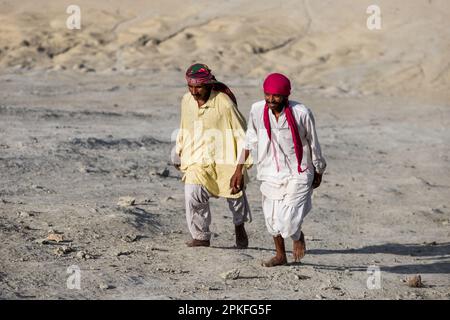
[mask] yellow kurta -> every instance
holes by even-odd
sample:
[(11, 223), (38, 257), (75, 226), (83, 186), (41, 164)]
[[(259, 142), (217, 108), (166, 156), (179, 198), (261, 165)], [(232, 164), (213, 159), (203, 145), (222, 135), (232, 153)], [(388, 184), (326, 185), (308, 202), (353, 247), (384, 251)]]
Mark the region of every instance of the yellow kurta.
[[(242, 192), (231, 195), (230, 180), (235, 171), (238, 160), (245, 144), (246, 121), (233, 102), (226, 94), (220, 92), (212, 91), (209, 99), (201, 108), (189, 92), (184, 95), (181, 105), (181, 117), (180, 130), (177, 136), (176, 152), (180, 157), (181, 164), (180, 169), (184, 174), (182, 180), (187, 184), (201, 184), (214, 196), (230, 198), (237, 198), (242, 196)], [(246, 172), (244, 172), (245, 181), (248, 181)], [(251, 158), (245, 163), (250, 166)]]

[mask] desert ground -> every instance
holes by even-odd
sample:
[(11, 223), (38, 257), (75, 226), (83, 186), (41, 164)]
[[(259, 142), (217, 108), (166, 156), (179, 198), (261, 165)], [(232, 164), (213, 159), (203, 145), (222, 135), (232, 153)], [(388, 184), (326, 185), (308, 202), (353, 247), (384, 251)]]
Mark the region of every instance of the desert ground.
[[(67, 8), (73, 1), (14, 2), (2, 0), (0, 10), (0, 299), (413, 299), (450, 299), (450, 66), (450, 5), (447, 0), (379, 1), (382, 22), (380, 30), (368, 30), (366, 22), (371, 1), (257, 1), (231, 0), (214, 3), (207, 1), (81, 1), (81, 30), (66, 28)], [(208, 64), (219, 79), (229, 85), (237, 97), (240, 111), (247, 117), (252, 103), (263, 98), (261, 86), (266, 73), (283, 72), (293, 80), (292, 98), (306, 104), (314, 113), (322, 149), (328, 165), (321, 187), (314, 191), (313, 206), (303, 225), (308, 253), (300, 263), (293, 263), (290, 250), (288, 266), (265, 268), (260, 263), (274, 254), (273, 240), (265, 228), (255, 167), (251, 171), (247, 192), (254, 220), (246, 225), (250, 243), (248, 249), (234, 249), (234, 227), (225, 199), (212, 199), (212, 240), (210, 248), (189, 248), (183, 243), (190, 238), (185, 219), (184, 192), (180, 174), (170, 163), (174, 134), (179, 125), (180, 99), (187, 90), (184, 78), (185, 68), (198, 61)], [(78, 286), (73, 286), (74, 269), (80, 276)], [(420, 274), (422, 285), (410, 281)]]

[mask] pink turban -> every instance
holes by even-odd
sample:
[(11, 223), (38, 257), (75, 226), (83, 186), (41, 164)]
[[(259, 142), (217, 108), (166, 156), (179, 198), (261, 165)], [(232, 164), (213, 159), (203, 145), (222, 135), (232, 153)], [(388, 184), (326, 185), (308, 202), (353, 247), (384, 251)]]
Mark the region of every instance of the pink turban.
[(285, 76), (281, 74), (277, 73), (273, 73), (266, 77), (263, 85), (264, 91), (265, 93), (276, 94), (285, 96), (289, 96), (290, 94), (291, 88), (291, 84), (289, 79)]
[[(303, 148), (297, 124), (291, 107), (288, 100), (286, 99), (285, 113), (287, 122), (290, 129), (293, 141), (294, 147), (295, 152), (298, 164), (297, 168), (299, 174), (307, 170), (307, 168), (301, 170), (301, 165), (303, 154)], [(289, 79), (285, 76), (281, 74), (277, 73), (273, 73), (268, 76), (265, 80), (263, 86), (265, 93), (282, 95), (286, 97), (290, 95), (291, 87)], [(269, 108), (266, 103), (264, 110), (263, 117), (264, 124), (270, 141), (271, 141), (271, 129), (269, 115)], [(279, 168), (277, 162), (277, 169), (279, 172)]]

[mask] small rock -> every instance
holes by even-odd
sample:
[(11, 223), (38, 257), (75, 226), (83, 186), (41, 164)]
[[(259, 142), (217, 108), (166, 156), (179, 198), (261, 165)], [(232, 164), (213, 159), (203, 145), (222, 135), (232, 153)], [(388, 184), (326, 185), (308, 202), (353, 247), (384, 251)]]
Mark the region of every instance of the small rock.
[(169, 177), (170, 172), (168, 168), (165, 168), (163, 171), (158, 174), (159, 176), (164, 177)]
[(76, 256), (77, 258), (86, 260), (89, 259), (94, 259), (94, 256), (93, 256), (87, 252), (85, 251), (79, 251)]
[(120, 256), (124, 255), (126, 256), (132, 254), (132, 251), (118, 251), (116, 254), (116, 256)]
[(303, 275), (294, 275), (294, 279), (297, 280), (306, 280), (310, 278), (310, 277)]
[(53, 70), (57, 71), (64, 70), (67, 68), (63, 65), (55, 65), (53, 68)]
[(235, 280), (239, 278), (240, 272), (238, 269), (235, 269), (231, 270), (221, 273), (220, 276), (222, 278), (225, 280)]
[(58, 255), (56, 256), (61, 256), (65, 254), (67, 254), (73, 251), (71, 247), (65, 246), (61, 246), (54, 250), (54, 254)]
[(431, 211), (434, 213), (441, 214), (443, 214), (443, 211), (437, 208), (433, 208)]
[(105, 290), (113, 289), (114, 287), (111, 285), (105, 283), (101, 283), (99, 286), (100, 289)]
[(418, 275), (408, 278), (407, 279), (407, 285), (410, 287), (416, 288), (420, 288), (424, 286), (423, 285), (422, 280), (420, 275)]
[(64, 241), (64, 238), (62, 234), (54, 233), (49, 233), (46, 239), (48, 241), (54, 241), (58, 243)]
[(112, 91), (116, 91), (120, 89), (120, 86), (114, 86), (110, 88), (106, 91), (114, 92)]
[(50, 243), (45, 239), (37, 239), (33, 241), (38, 244), (44, 245)]
[(118, 202), (117, 205), (123, 207), (133, 206), (135, 204), (136, 200), (136, 199), (132, 197), (127, 196), (125, 197), (121, 197)]
[(211, 291), (215, 291), (222, 290), (221, 288), (215, 287), (207, 287), (207, 290)]
[(138, 235), (128, 234), (124, 236), (121, 239), (121, 240), (129, 243), (134, 242), (137, 240), (138, 240), (139, 236)]
[(34, 215), (33, 213), (24, 211), (19, 211), (17, 215), (20, 217), (24, 218), (25, 217), (33, 217)]
[(342, 290), (340, 287), (334, 286), (329, 287), (333, 290), (340, 291)]
[(318, 299), (320, 300), (324, 299), (324, 296), (323, 296), (319, 294), (315, 296), (317, 300)]

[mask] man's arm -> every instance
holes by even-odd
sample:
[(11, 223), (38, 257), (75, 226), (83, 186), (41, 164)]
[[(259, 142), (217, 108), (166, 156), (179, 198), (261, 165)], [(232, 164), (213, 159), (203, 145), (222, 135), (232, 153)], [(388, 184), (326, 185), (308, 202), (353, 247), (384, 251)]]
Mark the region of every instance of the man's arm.
[(230, 180), (230, 186), (232, 189), (231, 194), (235, 194), (241, 191), (243, 187), (244, 183), (243, 174), (243, 169), (246, 161), (250, 154), (250, 150), (244, 149), (243, 149), (237, 166), (235, 172)]
[(180, 114), (180, 123), (175, 142), (176, 142), (175, 148), (173, 151), (171, 156), (173, 165), (178, 170), (180, 170), (181, 162), (181, 156), (183, 143), (184, 139), (183, 134), (184, 130), (183, 119), (183, 112), (184, 96), (181, 103)]
[(319, 187), (321, 183), (323, 174), (326, 168), (326, 162), (323, 156), (322, 157), (321, 149), (316, 130), (315, 121), (313, 114), (309, 111), (305, 116), (304, 120), (304, 124), (307, 133), (306, 136), (310, 148), (312, 161), (314, 168), (314, 177), (312, 185), (313, 189)]
[(240, 154), (237, 166), (235, 172), (230, 180), (230, 186), (232, 189), (232, 194), (235, 194), (242, 190), (243, 186), (244, 186), (243, 171), (246, 166), (247, 159), (249, 158), (251, 150), (255, 150), (257, 147), (257, 131), (255, 121), (253, 114), (253, 107), (249, 115), (249, 121), (247, 130), (245, 134), (245, 145)]

